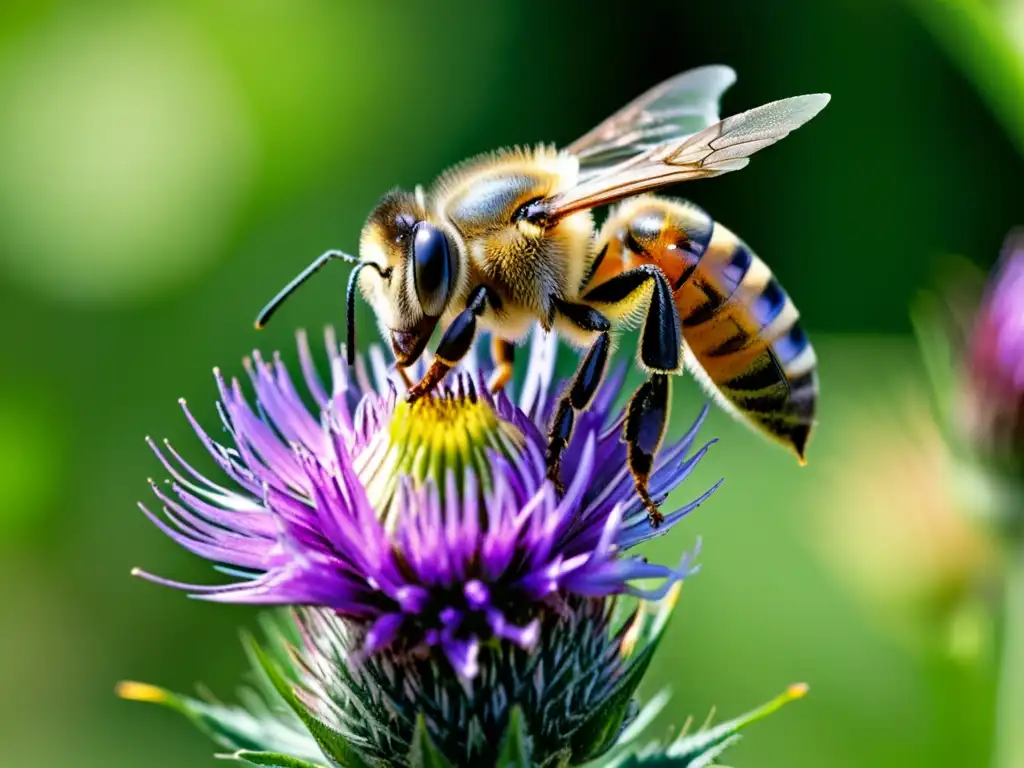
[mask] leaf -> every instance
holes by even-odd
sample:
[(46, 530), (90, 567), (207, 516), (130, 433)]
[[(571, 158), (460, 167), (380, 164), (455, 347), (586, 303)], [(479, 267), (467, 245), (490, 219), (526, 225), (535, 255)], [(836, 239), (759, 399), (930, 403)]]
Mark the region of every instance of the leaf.
[(583, 722), (580, 726), (569, 735), (571, 748), (575, 761), (584, 761), (592, 759), (606, 751), (617, 736), (624, 723), (626, 712), (636, 690), (652, 659), (654, 646), (650, 646), (642, 651), (619, 680), (610, 694)]
[(657, 695), (644, 705), (636, 717), (619, 736), (616, 742), (616, 747), (623, 747), (635, 742), (664, 709), (670, 698), (668, 690), (662, 690)]
[(253, 765), (268, 766), (275, 768), (323, 768), (323, 766), (281, 753), (259, 752), (240, 750), (230, 755), (222, 756), (226, 758)]
[[(626, 634), (623, 641), (623, 654), (633, 657), (625, 672), (616, 683), (608, 697), (568, 736), (574, 762), (583, 762), (594, 759), (607, 751), (620, 734), (633, 696), (652, 659), (653, 655), (661, 640), (678, 598), (679, 584), (661, 601), (656, 615), (649, 622), (643, 612), (643, 604), (638, 610), (634, 624)], [(643, 645), (637, 652), (638, 645)]]
[(913, 0), (910, 4), (918, 13), (923, 23), (965, 72), (1016, 143), (1019, 150), (1024, 154), (1024, 111), (1020, 108), (1024, 95), (1024, 61), (1013, 37), (1014, 31), (1019, 28), (1009, 18), (1011, 3), (980, 2), (976, 0)]
[(789, 687), (784, 693), (762, 706), (746, 714), (712, 728), (702, 729), (691, 735), (683, 734), (666, 747), (657, 744), (651, 745), (639, 751), (609, 762), (605, 768), (695, 768), (709, 768), (721, 754), (741, 738), (741, 729), (777, 711), (783, 706), (804, 696), (809, 688), (803, 684), (797, 684)]
[(942, 304), (938, 297), (930, 293), (921, 293), (911, 305), (911, 319), (922, 358), (931, 387), (936, 418), (942, 430), (947, 431), (952, 421), (952, 393), (954, 392), (957, 378), (956, 357), (943, 316)]
[(370, 768), (370, 764), (365, 761), (344, 735), (325, 723), (308, 710), (298, 697), (290, 682), (286, 678), (276, 662), (269, 657), (251, 635), (246, 635), (243, 639), (243, 644), (255, 667), (261, 670), (280, 697), (288, 704), (306, 727), (328, 759), (336, 764), (345, 768)]
[(517, 704), (511, 711), (508, 725), (503, 736), (502, 743), (497, 762), (496, 768), (531, 768), (531, 740), (526, 728), (521, 708)]
[(273, 750), (284, 751), (305, 758), (320, 759), (322, 755), (314, 740), (295, 721), (294, 726), (275, 716), (270, 710), (263, 712), (251, 712), (242, 708), (207, 702), (171, 692), (151, 685), (134, 682), (122, 682), (117, 687), (117, 694), (124, 699), (158, 704), (181, 713), (221, 748), (233, 750)]
[(573, 765), (571, 749), (568, 746), (556, 752), (548, 755), (543, 762), (539, 764), (539, 768), (568, 768)]
[(430, 735), (424, 714), (420, 713), (417, 717), (416, 725), (409, 756), (410, 764), (415, 768), (453, 768), (452, 764), (437, 747)]

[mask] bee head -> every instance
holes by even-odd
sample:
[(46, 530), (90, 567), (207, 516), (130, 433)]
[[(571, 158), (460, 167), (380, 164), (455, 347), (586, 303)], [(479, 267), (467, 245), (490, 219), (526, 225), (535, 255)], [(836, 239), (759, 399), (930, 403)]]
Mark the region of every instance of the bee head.
[(428, 220), (421, 196), (394, 190), (385, 196), (370, 215), (363, 230), (360, 246), (362, 260), (379, 266), (383, 279), (371, 274), (359, 278), (359, 286), (376, 313), (383, 333), (389, 338), (398, 364), (405, 367), (419, 358), (440, 318), (447, 308), (455, 289), (458, 267), (457, 246), (443, 229)]

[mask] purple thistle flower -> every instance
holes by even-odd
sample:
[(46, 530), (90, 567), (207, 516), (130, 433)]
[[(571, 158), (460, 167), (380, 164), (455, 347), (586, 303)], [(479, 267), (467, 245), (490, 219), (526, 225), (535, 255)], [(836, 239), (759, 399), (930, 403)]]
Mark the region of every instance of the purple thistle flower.
[[(146, 578), (212, 601), (273, 605), (308, 605), (328, 608), (362, 628), (362, 655), (439, 648), (464, 680), (478, 675), (481, 644), (499, 638), (526, 650), (536, 645), (544, 616), (564, 611), (568, 600), (625, 594), (655, 600), (693, 571), (689, 554), (675, 567), (649, 563), (627, 550), (670, 529), (715, 489), (668, 515), (661, 528), (651, 529), (627, 468), (626, 449), (620, 437), (623, 415), (612, 410), (624, 372), (611, 376), (579, 423), (562, 465), (568, 488), (560, 499), (544, 475), (544, 430), (555, 399), (550, 394), (557, 343), (553, 335), (535, 335), (519, 398), (489, 393), (472, 358), (460, 367), (442, 392), (409, 406), (399, 394), (399, 382), (390, 379), (381, 354), (372, 349), (370, 368), (360, 359), (352, 376), (332, 332), (325, 337), (331, 373), (329, 390), (318, 375), (304, 334), (298, 338), (304, 385), (316, 406), (311, 413), (278, 355), (268, 362), (257, 353), (246, 365), (257, 403), (253, 408), (237, 380), (227, 381), (216, 371), (220, 411), (231, 444), (217, 443), (182, 406), (207, 450), (235, 487), (231, 489), (203, 477), (169, 446), (154, 449), (172, 478), (169, 493), (154, 485), (164, 516), (141, 508), (161, 530), (191, 552), (217, 563), (236, 580), (217, 586), (188, 585), (145, 574)], [(649, 487), (655, 499), (663, 500), (690, 472), (708, 448), (707, 444), (687, 458), (706, 409), (683, 438), (662, 449)]]
[(967, 395), (964, 410), (965, 425), (973, 437), (989, 449), (1024, 457), (1024, 231), (1008, 237), (1002, 261), (992, 276), (975, 318), (969, 349)]

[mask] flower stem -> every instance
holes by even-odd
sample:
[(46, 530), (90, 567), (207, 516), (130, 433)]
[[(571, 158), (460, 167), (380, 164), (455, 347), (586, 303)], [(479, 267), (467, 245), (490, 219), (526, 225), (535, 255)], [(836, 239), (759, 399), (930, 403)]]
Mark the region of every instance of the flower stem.
[(1004, 607), (1002, 629), (1001, 665), (996, 717), (995, 768), (1024, 768), (1024, 539), (1018, 536), (1013, 542), (1006, 568), (1004, 588)]
[(1001, 16), (998, 3), (977, 2), (979, 0), (910, 0), (910, 5), (918, 12), (922, 21), (974, 82), (981, 94), (1001, 121), (1020, 151), (1024, 152), (1024, 112), (1019, 107), (1021, 95), (1024, 91), (1024, 59), (1017, 50), (1012, 34), (1014, 27), (1008, 16)]

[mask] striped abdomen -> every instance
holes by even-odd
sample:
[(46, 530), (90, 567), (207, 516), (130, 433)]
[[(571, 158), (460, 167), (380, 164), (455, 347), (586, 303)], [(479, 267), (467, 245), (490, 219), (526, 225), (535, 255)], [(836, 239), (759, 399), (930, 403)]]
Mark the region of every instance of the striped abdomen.
[(815, 353), (799, 322), (796, 307), (765, 264), (741, 240), (694, 205), (676, 200), (648, 197), (630, 200), (614, 212), (601, 230), (587, 286), (595, 286), (619, 272), (644, 263), (654, 263), (666, 274), (672, 287), (692, 371), (722, 397), (723, 403), (765, 434), (793, 450), (802, 461), (813, 423), (818, 390)]

